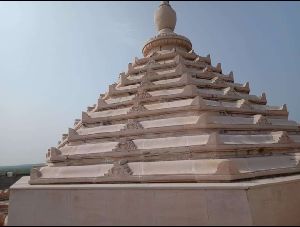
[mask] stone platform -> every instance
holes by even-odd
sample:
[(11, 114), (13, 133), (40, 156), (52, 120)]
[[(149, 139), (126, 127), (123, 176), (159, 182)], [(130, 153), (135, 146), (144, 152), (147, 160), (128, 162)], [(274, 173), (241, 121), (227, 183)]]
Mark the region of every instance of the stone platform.
[(66, 185), (38, 185), (32, 186), (27, 183), (29, 179), (25, 177), (12, 186), (11, 191), (8, 224), (13, 225), (300, 225), (300, 175), (281, 177), (269, 179), (263, 179), (233, 183), (204, 183), (156, 184), (98, 184)]

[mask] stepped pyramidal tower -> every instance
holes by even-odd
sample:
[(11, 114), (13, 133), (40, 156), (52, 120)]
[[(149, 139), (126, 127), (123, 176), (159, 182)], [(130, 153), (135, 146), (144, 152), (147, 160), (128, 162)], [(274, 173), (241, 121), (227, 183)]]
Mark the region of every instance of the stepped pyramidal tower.
[(57, 147), (50, 148), (47, 153), (47, 164), (40, 168), (34, 168), (31, 173), (30, 184), (120, 183), (167, 182), (227, 182), (295, 173), (300, 172), (300, 129), (297, 123), (288, 119), (287, 105), (277, 106), (268, 105), (266, 95), (251, 95), (249, 83), (240, 84), (235, 82), (233, 73), (224, 73), (220, 63), (213, 65), (210, 56), (199, 56), (193, 49), (191, 41), (187, 38), (174, 32), (176, 21), (176, 13), (167, 1), (162, 1), (155, 15), (155, 22), (158, 33), (145, 44), (142, 50), (143, 57), (134, 59), (128, 66), (128, 71), (120, 73), (119, 81), (109, 86), (108, 91), (100, 96), (95, 104), (82, 113), (82, 118), (75, 120), (74, 128), (70, 128), (67, 134), (63, 135)]

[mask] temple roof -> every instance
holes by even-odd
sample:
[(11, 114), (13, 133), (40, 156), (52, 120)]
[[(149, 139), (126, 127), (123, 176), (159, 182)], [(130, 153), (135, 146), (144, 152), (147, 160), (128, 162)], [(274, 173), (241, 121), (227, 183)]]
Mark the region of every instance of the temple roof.
[(58, 146), (50, 148), (47, 153), (47, 166), (32, 169), (30, 184), (82, 183), (157, 182), (219, 182), (239, 180), (300, 172), (300, 131), (298, 123), (289, 119), (287, 105), (277, 106), (268, 105), (266, 94), (256, 95), (250, 93), (250, 86), (248, 82), (241, 84), (235, 82), (233, 72), (224, 73), (220, 63), (213, 65), (210, 56), (199, 56), (192, 48), (191, 42), (185, 37), (174, 33), (176, 22), (176, 14), (167, 0), (163, 1), (154, 15), (158, 34), (144, 45), (142, 58), (136, 58), (128, 66), (128, 71), (120, 73), (119, 81), (109, 86), (108, 91), (104, 94), (100, 94), (96, 104), (88, 107), (82, 114), (82, 118), (75, 120), (74, 127), (69, 129), (67, 133), (63, 134)]

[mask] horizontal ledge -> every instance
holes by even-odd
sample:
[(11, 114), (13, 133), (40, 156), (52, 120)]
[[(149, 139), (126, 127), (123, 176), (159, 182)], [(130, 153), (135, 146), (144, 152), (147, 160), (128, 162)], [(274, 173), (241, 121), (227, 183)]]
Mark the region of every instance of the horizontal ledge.
[(277, 185), (295, 182), (300, 181), (300, 174), (295, 175), (275, 177), (272, 177), (264, 179), (258, 179), (246, 180), (241, 182), (221, 183), (146, 183), (124, 184), (77, 184), (43, 185), (29, 185), (28, 182), (31, 177), (23, 177), (15, 184), (11, 188), (12, 191), (17, 190), (67, 190), (73, 189), (78, 190), (143, 190), (150, 190), (154, 189), (167, 190), (179, 190), (177, 189), (192, 190), (198, 189), (203, 190), (209, 189), (216, 190), (222, 189), (229, 190), (236, 189), (245, 190), (268, 186), (269, 185)]

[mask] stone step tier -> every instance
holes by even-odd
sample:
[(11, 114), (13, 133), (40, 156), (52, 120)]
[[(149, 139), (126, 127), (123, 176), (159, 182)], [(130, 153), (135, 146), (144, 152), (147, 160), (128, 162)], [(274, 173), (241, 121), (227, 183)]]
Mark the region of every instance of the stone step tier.
[(265, 157), (232, 158), (228, 159), (220, 159), (216, 158), (208, 159), (186, 160), (163, 161), (147, 162), (129, 162), (123, 160), (110, 164), (105, 164), (78, 166), (64, 166), (52, 167), (48, 166), (39, 168), (32, 169), (30, 183), (35, 184), (86, 183), (113, 183), (130, 182), (134, 183), (163, 182), (223, 182), (254, 178), (273, 175), (281, 175), (295, 173), (300, 171), (300, 167), (299, 163), (300, 157), (299, 153), (289, 154)]
[[(169, 156), (179, 153), (200, 152), (229, 151), (235, 155), (246, 149), (256, 152), (260, 151), (261, 155), (268, 154), (273, 149), (274, 153), (290, 149), (298, 150), (300, 147), (300, 135), (294, 134), (289, 134), (284, 131), (278, 131), (262, 134), (223, 134), (216, 132), (206, 133), (196, 132), (189, 134), (177, 134), (171, 135), (169, 134), (141, 135), (137, 133), (129, 137), (122, 137), (100, 138), (96, 134), (86, 135), (73, 134), (69, 135), (69, 144), (59, 148), (51, 148), (48, 152), (48, 162), (63, 162), (69, 159), (85, 158), (90, 158), (97, 157), (108, 161), (112, 155), (116, 155), (120, 157), (127, 154), (140, 156), (142, 154), (153, 154), (157, 155), (161, 154), (174, 153)], [(208, 157), (210, 154), (206, 154)]]
[(233, 73), (224, 76), (220, 63), (212, 67), (210, 56), (204, 57), (199, 56), (193, 51), (187, 52), (174, 49), (168, 51), (158, 51), (154, 54), (141, 59), (136, 59), (128, 65), (128, 71), (120, 74), (119, 82), (109, 86), (108, 92), (100, 96), (96, 104), (88, 108), (87, 112), (82, 112), (82, 118), (75, 120), (74, 127), (64, 134), (57, 147), (50, 148), (46, 154), (47, 166), (32, 169), (30, 184), (62, 183), (98, 183), (121, 182), (189, 182), (214, 181), (229, 181), (287, 173), (300, 172), (300, 129), (297, 122), (289, 120), (287, 106), (269, 106), (264, 92), (261, 96), (251, 95), (249, 83), (241, 84), (235, 83)]

